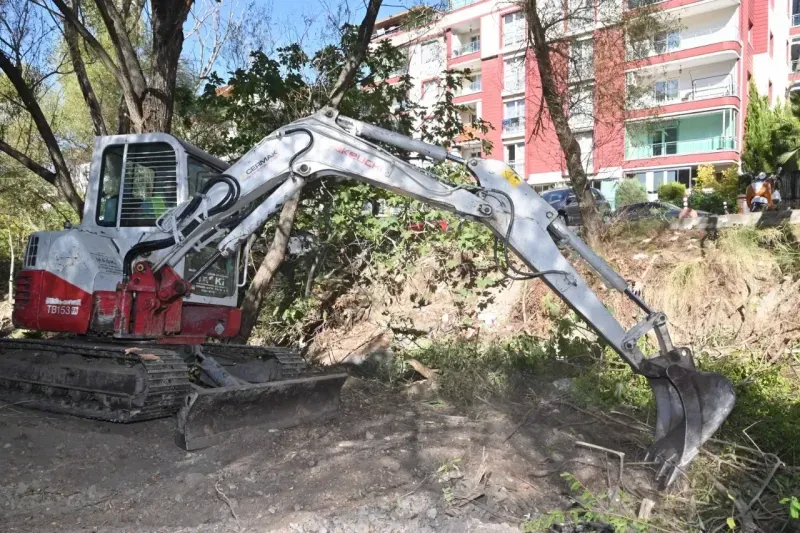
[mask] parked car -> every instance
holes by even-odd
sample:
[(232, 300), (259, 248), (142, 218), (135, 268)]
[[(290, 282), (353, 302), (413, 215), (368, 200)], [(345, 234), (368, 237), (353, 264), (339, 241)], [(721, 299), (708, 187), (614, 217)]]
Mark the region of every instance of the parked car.
[[(558, 210), (560, 217), (569, 225), (580, 225), (582, 221), (578, 202), (576, 196), (571, 188), (561, 188), (559, 189), (553, 189), (543, 192), (541, 195), (552, 207)], [(591, 191), (594, 197), (596, 207), (604, 217), (610, 213), (610, 205), (599, 190), (592, 188)]]
[[(621, 220), (627, 220), (632, 221), (647, 218), (677, 219), (683, 208), (667, 202), (656, 201), (654, 202), (648, 202), (632, 204), (624, 206), (617, 210), (617, 218)], [(699, 217), (707, 216), (710, 214), (704, 211), (696, 211)]]

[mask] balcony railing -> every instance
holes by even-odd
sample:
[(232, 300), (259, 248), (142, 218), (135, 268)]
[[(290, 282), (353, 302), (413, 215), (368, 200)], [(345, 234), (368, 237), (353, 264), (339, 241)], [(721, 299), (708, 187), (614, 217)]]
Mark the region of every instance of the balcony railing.
[(481, 75), (472, 76), (474, 77), (462, 86), (458, 94), (460, 96), (466, 95), (474, 93), (481, 92), (482, 88), (482, 79)]
[(729, 75), (725, 76), (714, 76), (696, 79), (692, 81), (692, 90), (690, 94), (692, 100), (697, 100), (737, 95), (737, 88), (734, 80), (732, 76)]
[(519, 26), (521, 27), (514, 27), (510, 29), (506, 29), (503, 34), (503, 47), (516, 46), (521, 46), (525, 41), (527, 36), (527, 32), (525, 27)]
[(477, 52), (480, 50), (480, 41), (476, 40), (468, 43), (460, 47), (453, 49), (452, 53), (452, 57), (456, 58), (461, 56)]
[(515, 77), (511, 78), (505, 78), (503, 85), (503, 92), (518, 92), (524, 90), (524, 82), (522, 78)]
[(514, 117), (512, 118), (508, 118), (503, 120), (502, 125), (502, 134), (520, 134), (524, 133), (525, 125), (525, 121), (524, 117)]
[(651, 5), (665, 1), (666, 0), (628, 0), (627, 4), (629, 9), (633, 9), (647, 6)]
[(791, 25), (794, 26), (799, 26), (800, 24), (800, 13), (796, 14), (791, 15)]
[(450, 6), (450, 10), (454, 10), (459, 8), (468, 6), (476, 3), (481, 0), (450, 0), (449, 4)]
[(524, 160), (520, 161), (510, 160), (505, 163), (510, 166), (515, 173), (520, 176), (524, 176)]
[(629, 146), (626, 152), (626, 159), (640, 159), (673, 155), (679, 155), (700, 153), (724, 150), (735, 150), (737, 145), (737, 141), (735, 137), (725, 136), (718, 136), (709, 138), (680, 141), (663, 142), (637, 146)]

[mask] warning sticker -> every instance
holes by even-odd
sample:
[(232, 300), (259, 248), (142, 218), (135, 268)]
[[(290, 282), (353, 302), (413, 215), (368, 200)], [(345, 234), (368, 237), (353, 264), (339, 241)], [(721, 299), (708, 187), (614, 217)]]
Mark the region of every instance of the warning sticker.
[(507, 168), (502, 172), (502, 176), (511, 186), (516, 187), (521, 183), (521, 180), (515, 172), (509, 168)]

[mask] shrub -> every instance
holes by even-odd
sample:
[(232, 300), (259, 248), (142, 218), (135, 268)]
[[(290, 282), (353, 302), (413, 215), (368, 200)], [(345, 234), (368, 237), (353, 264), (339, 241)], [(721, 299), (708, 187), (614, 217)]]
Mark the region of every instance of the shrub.
[(621, 207), (632, 204), (646, 202), (648, 201), (647, 193), (645, 187), (636, 179), (624, 179), (617, 187), (615, 195), (616, 208), (619, 209)]
[(674, 204), (678, 206), (682, 206), (682, 202), (686, 192), (686, 187), (684, 184), (677, 182), (669, 182), (661, 185), (658, 189), (658, 196), (660, 200)]
[[(708, 212), (714, 214), (724, 214), (724, 198), (717, 192), (704, 193), (697, 189), (689, 196), (689, 207), (696, 210)], [(729, 210), (735, 209), (735, 204), (728, 203)]]

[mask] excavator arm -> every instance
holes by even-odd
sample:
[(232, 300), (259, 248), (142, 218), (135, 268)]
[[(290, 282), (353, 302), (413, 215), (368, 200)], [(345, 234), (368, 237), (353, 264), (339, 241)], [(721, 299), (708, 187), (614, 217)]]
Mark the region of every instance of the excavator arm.
[[(657, 410), (655, 441), (647, 455), (659, 465), (658, 480), (665, 488), (696, 455), (700, 446), (717, 430), (733, 408), (735, 396), (730, 382), (720, 375), (696, 370), (690, 350), (673, 346), (664, 314), (651, 309), (628, 288), (627, 282), (560, 220), (556, 211), (503, 162), (476, 158), (466, 161), (439, 147), (337, 114), (335, 110), (327, 109), (275, 131), (227, 170), (226, 175), (210, 183), (201, 195), (167, 213), (158, 223), (169, 237), (139, 244), (140, 250), (160, 252), (154, 271), (174, 268), (190, 250), (212, 246), (217, 249), (205, 265), (236, 252), (286, 200), (312, 180), (334, 177), (356, 180), (445, 209), (491, 228), (506, 251), (512, 249), (529, 270), (523, 271), (508, 264), (517, 279), (540, 278), (576, 313), (637, 373), (647, 378), (654, 392)], [(617, 321), (560, 250), (566, 248), (584, 260), (608, 287), (629, 297), (642, 311), (642, 319), (628, 330)], [(441, 182), (421, 168), (397, 157), (376, 143), (416, 153), (436, 161), (450, 160), (463, 165), (476, 181), (476, 186), (455, 186)], [(651, 330), (659, 342), (659, 354), (645, 358), (637, 342)], [(125, 272), (130, 272), (138, 254), (135, 246), (126, 258)], [(188, 283), (204, 273), (202, 267)]]

